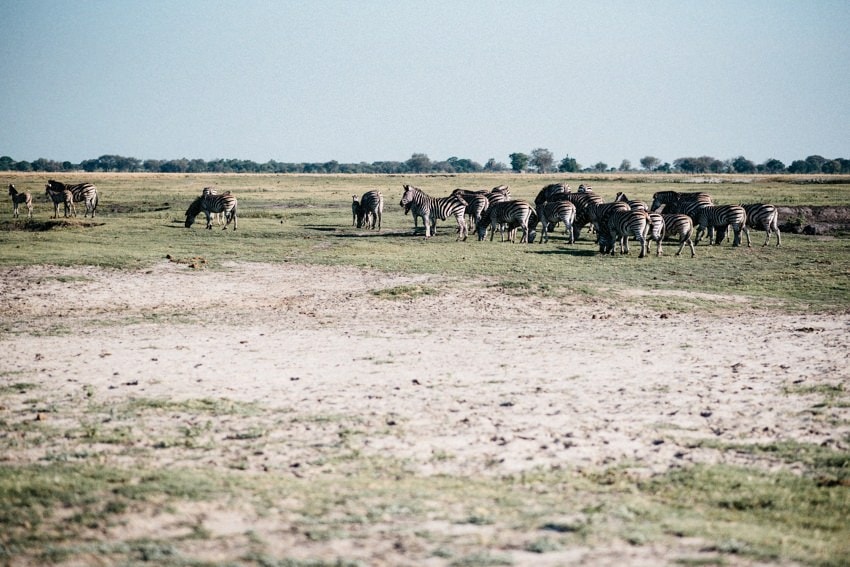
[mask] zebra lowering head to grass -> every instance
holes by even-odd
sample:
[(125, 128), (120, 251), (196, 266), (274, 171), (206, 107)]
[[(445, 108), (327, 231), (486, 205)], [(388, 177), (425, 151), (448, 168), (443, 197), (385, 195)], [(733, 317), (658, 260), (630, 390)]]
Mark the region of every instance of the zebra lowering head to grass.
[(645, 236), (650, 223), (649, 214), (643, 211), (623, 210), (615, 210), (600, 219), (599, 224), (600, 228), (598, 241), (601, 253), (615, 255), (616, 244), (619, 243), (621, 254), (629, 254), (628, 237), (633, 236), (640, 244), (641, 250), (638, 258), (645, 258), (647, 247)]
[(13, 204), (13, 218), (19, 218), (19, 207), (22, 203), (28, 208), (28, 218), (32, 218), (32, 195), (28, 192), (18, 192), (13, 184), (9, 184), (8, 190)]
[(380, 230), (381, 226), (383, 209), (383, 197), (381, 191), (373, 190), (363, 194), (360, 200), (356, 218), (356, 228), (362, 228), (365, 223), (366, 228), (375, 229)]
[(203, 212), (206, 217), (206, 229), (212, 229), (212, 225), (211, 218), (213, 213), (223, 213), (226, 220), (223, 230), (226, 230), (231, 221), (234, 223), (233, 231), (237, 229), (237, 198), (228, 191), (223, 194), (217, 195), (205, 190), (205, 193), (195, 199), (190, 205), (186, 212), (185, 227), (190, 228), (194, 222), (197, 215)]
[(465, 219), (465, 213), (467, 204), (464, 199), (456, 195), (452, 195), (442, 198), (435, 198), (428, 195), (418, 188), (411, 185), (404, 185), (404, 192), (399, 204), (406, 211), (410, 211), (415, 215), (422, 216), (425, 227), (425, 238), (429, 238), (436, 227), (436, 220), (445, 220), (450, 216), (456, 217), (458, 240), (467, 240), (467, 229)]
[[(68, 185), (58, 181), (52, 180), (48, 180), (46, 188), (49, 191), (60, 192), (67, 190), (71, 192), (73, 202), (85, 202), (86, 212), (84, 217), (88, 217), (89, 212), (94, 219), (98, 202), (98, 196), (96, 187), (90, 183), (84, 183), (72, 185)], [(57, 210), (56, 200), (51, 197)]]

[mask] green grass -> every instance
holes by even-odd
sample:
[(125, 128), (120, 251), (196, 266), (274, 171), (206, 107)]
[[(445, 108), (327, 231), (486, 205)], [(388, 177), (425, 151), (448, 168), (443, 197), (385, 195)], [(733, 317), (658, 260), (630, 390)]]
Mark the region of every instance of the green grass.
[[(850, 298), (850, 256), (842, 239), (785, 235), (781, 249), (760, 247), (762, 233), (754, 233), (754, 248), (698, 247), (697, 258), (674, 257), (671, 244), (666, 247), (668, 255), (660, 258), (600, 257), (587, 235), (571, 247), (560, 234), (547, 244), (515, 245), (498, 242), (458, 242), (449, 223), (440, 223), (437, 236), (429, 241), (413, 236), (411, 217), (403, 215), (398, 205), (402, 183), (410, 182), (437, 196), (446, 194), (456, 187), (485, 188), (508, 183), (516, 197), (532, 200), (542, 186), (563, 177), (530, 175), (380, 176), (92, 174), (67, 176), (69, 181), (84, 179), (96, 182), (102, 198), (96, 226), (84, 219), (49, 221), (47, 203), (37, 202), (35, 229), (22, 222), (4, 221), (0, 225), (0, 267), (37, 264), (94, 265), (118, 269), (142, 269), (170, 257), (176, 260), (200, 259), (195, 268), (215, 269), (227, 261), (317, 263), (416, 273), (437, 273), (468, 278), (495, 277), (518, 294), (615, 295), (618, 290), (636, 288), (652, 292), (668, 290), (740, 295), (756, 302), (775, 301), (794, 309), (829, 309), (846, 306)], [(629, 197), (649, 200), (656, 190), (709, 190), (718, 202), (768, 201), (780, 204), (845, 204), (850, 202), (850, 183), (797, 185), (786, 181), (790, 176), (774, 178), (724, 178), (724, 183), (684, 184), (676, 176), (569, 177), (572, 185), (588, 181), (605, 199), (612, 199), (617, 191), (625, 191)], [(204, 230), (202, 221), (189, 229), (183, 227), (184, 211), (193, 197), (207, 184), (238, 194), (241, 223), (238, 231)], [(385, 193), (384, 229), (378, 233), (350, 227), (350, 195), (378, 188)], [(16, 182), (40, 196), (45, 176), (29, 173)], [(663, 308), (663, 293), (649, 302)], [(681, 300), (669, 299), (674, 310)]]

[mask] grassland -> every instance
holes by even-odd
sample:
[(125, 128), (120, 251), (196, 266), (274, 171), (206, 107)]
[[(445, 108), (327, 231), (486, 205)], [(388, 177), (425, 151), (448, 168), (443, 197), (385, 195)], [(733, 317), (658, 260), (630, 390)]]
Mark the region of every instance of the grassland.
[[(563, 177), (527, 175), (458, 176), (56, 175), (61, 181), (94, 181), (102, 197), (96, 219), (51, 220), (52, 207), (42, 199), (46, 175), (26, 174), (3, 178), (36, 196), (35, 220), (12, 220), (10, 202), (0, 222), (0, 274), (36, 269), (22, 281), (62, 291), (52, 312), (40, 305), (19, 315), (10, 308), (0, 317), (0, 346), (9, 346), (0, 367), (0, 564), (17, 565), (425, 565), (446, 566), (619, 564), (738, 565), (766, 564), (847, 565), (850, 554), (850, 384), (843, 355), (842, 334), (815, 322), (846, 315), (850, 303), (848, 237), (784, 235), (781, 248), (762, 248), (763, 233), (753, 233), (753, 248), (698, 246), (696, 258), (674, 257), (671, 242), (662, 257), (599, 257), (587, 236), (570, 247), (559, 233), (549, 244), (458, 243), (446, 222), (429, 242), (415, 235), (397, 203), (404, 182), (441, 196), (456, 187), (479, 189), (507, 183), (518, 198), (532, 199), (540, 187)], [(441, 277), (354, 289), (349, 295), (366, 297), (369, 309), (354, 312), (366, 320), (374, 305), (429, 305), (453, 294), (449, 281), (472, 282), (486, 294), (524, 301), (546, 299), (535, 315), (552, 306), (600, 305), (631, 310), (615, 333), (585, 318), (564, 338), (557, 314), (547, 321), (549, 335), (522, 340), (550, 342), (565, 350), (564, 372), (504, 360), (437, 372), (433, 390), (457, 391), (426, 408), (427, 379), (410, 380), (403, 355), (378, 349), (352, 353), (324, 386), (286, 368), (273, 377), (291, 386), (285, 395), (233, 399), (211, 387), (220, 383), (234, 397), (253, 382), (245, 361), (261, 362), (275, 353), (247, 351), (266, 333), (282, 344), (299, 330), (284, 315), (330, 327), (325, 337), (350, 331), (334, 325), (315, 304), (293, 298), (294, 310), (260, 297), (232, 322), (231, 315), (204, 302), (130, 309), (120, 293), (154, 291), (143, 277), (170, 259), (224, 278), (234, 263), (360, 268), (373, 279), (377, 273)], [(642, 451), (669, 450), (669, 466), (649, 473), (628, 457), (589, 467), (569, 461), (573, 433), (564, 429), (527, 452), (555, 454), (544, 465), (510, 469), (500, 463), (523, 440), (525, 420), (559, 420), (582, 388), (610, 381), (598, 397), (619, 397), (615, 376), (584, 379), (572, 354), (617, 360), (618, 333), (638, 326), (635, 353), (650, 353), (654, 323), (675, 320), (685, 328), (689, 318), (704, 320), (705, 337), (737, 347), (744, 369), (730, 364), (663, 382), (638, 374), (621, 403), (642, 395), (667, 402)], [(850, 179), (828, 184), (790, 177), (718, 177), (698, 186), (689, 178), (628, 175), (567, 178), (572, 187), (587, 182), (608, 201), (619, 191), (647, 201), (656, 190), (707, 190), (720, 202), (767, 201), (784, 205), (849, 205)], [(422, 462), (405, 451), (375, 448), (413, 445), (432, 411), (435, 421), (463, 424), (455, 407), (477, 402), (484, 406), (480, 420), (495, 424), (474, 442), (496, 447), (474, 474), (463, 467), (479, 458), (456, 444), (436, 445)], [(747, 357), (741, 343), (766, 350), (769, 336), (738, 336), (722, 325), (739, 318), (776, 317), (787, 340), (803, 335), (810, 350), (826, 351), (809, 364)], [(757, 409), (725, 418), (734, 434), (698, 435), (694, 423), (709, 425), (723, 409), (719, 391), (731, 401), (750, 396), (783, 403), (800, 434), (764, 433)], [(241, 207), (238, 231), (183, 227), (183, 214), (191, 199), (209, 184), (236, 193)], [(350, 198), (380, 188), (387, 199), (383, 230), (375, 232), (351, 228)], [(111, 298), (90, 306), (71, 290), (100, 286), (102, 273), (141, 274)], [(399, 334), (419, 351), (430, 338), (438, 349), (447, 326), (423, 331), (369, 324), (363, 335)], [(603, 437), (640, 419), (609, 399), (598, 417)], [(109, 339), (116, 339), (57, 359), (45, 348), (74, 339)], [(177, 358), (194, 347), (216, 350), (243, 349), (239, 360)], [(710, 349), (684, 334), (673, 343), (684, 353)], [(3, 306), (38, 290), (3, 287)], [(388, 378), (381, 388), (349, 385), (377, 374)], [(696, 401), (675, 405), (676, 390), (697, 389)], [(544, 407), (541, 390), (550, 390), (558, 408)], [(24, 361), (15, 346), (38, 343)], [(476, 346), (484, 339), (470, 332), (462, 340)], [(678, 426), (673, 421), (688, 411), (696, 417)], [(462, 311), (475, 331), (477, 313)], [(683, 454), (706, 456), (692, 464)], [(255, 334), (238, 341), (247, 325)], [(337, 393), (352, 404), (332, 403)]]

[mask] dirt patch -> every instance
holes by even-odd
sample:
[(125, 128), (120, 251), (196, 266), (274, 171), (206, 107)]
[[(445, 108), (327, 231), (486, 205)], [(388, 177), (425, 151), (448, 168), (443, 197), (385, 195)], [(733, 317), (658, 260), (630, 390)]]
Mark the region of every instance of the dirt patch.
[(14, 231), (18, 230), (22, 231), (41, 232), (57, 229), (81, 229), (102, 226), (106, 223), (97, 221), (71, 218), (60, 218), (58, 219), (50, 219), (42, 221), (32, 219), (8, 221), (10, 220), (0, 222), (0, 230), (10, 231)]
[(780, 230), (784, 232), (812, 235), (830, 234), (840, 232), (850, 232), (850, 206), (801, 206), (789, 207), (779, 206), (778, 209)]

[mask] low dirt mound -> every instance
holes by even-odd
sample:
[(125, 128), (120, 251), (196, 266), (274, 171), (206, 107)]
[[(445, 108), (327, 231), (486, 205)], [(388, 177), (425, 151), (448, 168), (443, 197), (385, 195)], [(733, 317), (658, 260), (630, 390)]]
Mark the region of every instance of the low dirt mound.
[(9, 231), (25, 231), (40, 232), (55, 229), (73, 229), (90, 228), (104, 225), (106, 223), (89, 220), (85, 220), (70, 218), (61, 218), (59, 219), (49, 219), (44, 221), (31, 219), (19, 220), (9, 220), (0, 222), (0, 230)]
[(850, 232), (850, 206), (796, 206), (790, 207), (778, 206), (780, 231), (801, 234), (817, 235)]

